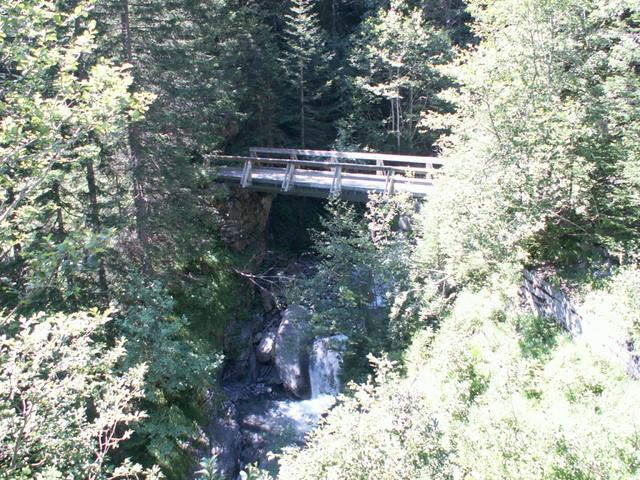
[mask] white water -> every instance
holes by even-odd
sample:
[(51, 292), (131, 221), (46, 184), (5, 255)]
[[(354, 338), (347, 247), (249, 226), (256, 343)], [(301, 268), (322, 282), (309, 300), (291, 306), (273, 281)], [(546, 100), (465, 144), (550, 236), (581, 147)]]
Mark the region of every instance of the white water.
[(319, 338), (314, 341), (310, 356), (309, 371), (312, 399), (318, 398), (324, 395), (336, 395), (341, 391), (340, 375), (342, 364), (342, 354), (345, 350), (347, 339), (345, 335), (338, 334), (330, 337)]
[(279, 418), (293, 427), (298, 436), (304, 435), (317, 425), (320, 417), (334, 405), (336, 400), (335, 396), (329, 395), (323, 395), (308, 400), (294, 401), (278, 401), (274, 402), (274, 417)]
[(283, 400), (261, 399), (252, 400), (241, 405), (242, 424), (250, 430), (249, 436), (256, 440), (256, 447), (261, 453), (261, 466), (270, 470), (274, 476), (277, 471), (277, 462), (268, 459), (267, 451), (279, 452), (285, 446), (304, 444), (307, 433), (315, 428), (323, 414), (333, 407), (341, 387), (340, 372), (342, 365), (342, 354), (346, 347), (347, 337), (343, 335), (336, 335), (329, 337), (319, 338), (314, 341), (309, 357), (309, 369), (312, 398), (307, 400)]
[(319, 338), (314, 341), (309, 360), (309, 372), (311, 388), (311, 400), (297, 400), (275, 401), (270, 411), (271, 421), (277, 424), (287, 425), (291, 432), (300, 439), (309, 431), (316, 426), (321, 416), (331, 408), (336, 403), (336, 396), (341, 390), (340, 374), (342, 365), (342, 355), (346, 347), (347, 337), (339, 334), (334, 336)]

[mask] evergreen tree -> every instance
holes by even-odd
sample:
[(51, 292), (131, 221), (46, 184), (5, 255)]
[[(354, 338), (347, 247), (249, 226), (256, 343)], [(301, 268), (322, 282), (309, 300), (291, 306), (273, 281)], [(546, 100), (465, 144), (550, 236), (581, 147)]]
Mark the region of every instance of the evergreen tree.
[(297, 112), (287, 115), (289, 131), (297, 135), (300, 148), (321, 145), (330, 139), (326, 118), (331, 107), (328, 95), (332, 86), (332, 81), (329, 71), (329, 65), (332, 55), (328, 52), (324, 39), (324, 34), (320, 27), (318, 17), (313, 8), (314, 4), (313, 0), (292, 0), (289, 12), (285, 15), (284, 39), (284, 51), (281, 61), (284, 69), (286, 81), (291, 90), (285, 95), (290, 104), (296, 106)]
[(432, 125), (453, 126), (453, 135), (442, 140), (445, 157), (452, 159), (438, 195), (431, 196), (444, 214), (430, 213), (428, 234), (432, 246), (445, 245), (446, 264), (458, 279), (479, 280), (511, 263), (515, 266), (550, 263), (573, 267), (578, 261), (587, 267), (591, 261), (637, 262), (640, 209), (638, 175), (639, 137), (639, 93), (637, 24), (640, 10), (636, 1), (579, 0), (546, 2), (503, 0), (497, 2), (471, 1), (472, 12), (477, 21), (475, 32), (482, 39), (477, 49), (464, 56), (454, 69), (463, 88), (453, 98), (459, 110), (456, 115), (432, 118)]
[(425, 18), (428, 22), (445, 30), (449, 35), (454, 44), (464, 47), (470, 44), (474, 44), (476, 40), (471, 30), (472, 18), (467, 9), (467, 0), (420, 0), (416, 6), (423, 10)]

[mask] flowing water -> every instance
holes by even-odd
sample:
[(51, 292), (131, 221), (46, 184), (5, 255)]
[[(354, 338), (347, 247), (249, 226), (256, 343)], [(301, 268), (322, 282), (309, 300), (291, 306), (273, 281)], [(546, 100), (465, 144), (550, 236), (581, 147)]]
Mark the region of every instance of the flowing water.
[(314, 341), (310, 356), (310, 364), (309, 371), (311, 387), (311, 395), (312, 399), (320, 397), (324, 395), (335, 395), (340, 392), (341, 387), (340, 380), (340, 374), (342, 363), (342, 354), (346, 348), (347, 336), (339, 334), (329, 337), (318, 338)]
[(342, 353), (346, 347), (347, 337), (343, 335), (335, 335), (330, 337), (317, 338), (314, 342), (309, 357), (309, 373), (312, 396), (307, 400), (298, 400), (292, 399), (284, 393), (249, 399), (238, 403), (238, 412), (245, 442), (251, 444), (252, 456), (259, 459), (260, 466), (269, 470), (274, 475), (277, 471), (277, 463), (269, 458), (268, 452), (278, 453), (286, 446), (303, 445), (307, 434), (317, 425), (321, 417), (335, 404), (337, 395), (341, 390), (340, 373), (342, 365)]

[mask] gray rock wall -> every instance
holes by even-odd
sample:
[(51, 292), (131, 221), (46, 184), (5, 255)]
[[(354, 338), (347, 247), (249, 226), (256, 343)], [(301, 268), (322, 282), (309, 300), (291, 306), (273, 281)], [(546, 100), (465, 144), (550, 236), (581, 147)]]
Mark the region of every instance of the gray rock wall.
[(524, 275), (523, 283), (521, 289), (521, 295), (529, 309), (535, 314), (554, 319), (577, 340), (584, 341), (597, 351), (613, 361), (622, 364), (632, 378), (640, 379), (640, 357), (633, 347), (632, 341), (628, 336), (612, 328), (601, 319), (583, 310), (580, 305), (559, 289), (546, 282), (540, 273), (526, 271)]
[(241, 252), (251, 245), (258, 251), (264, 250), (266, 228), (274, 196), (242, 189), (238, 187), (228, 187), (228, 193), (223, 200), (217, 207), (222, 219), (221, 230), (223, 241), (231, 248), (236, 251)]

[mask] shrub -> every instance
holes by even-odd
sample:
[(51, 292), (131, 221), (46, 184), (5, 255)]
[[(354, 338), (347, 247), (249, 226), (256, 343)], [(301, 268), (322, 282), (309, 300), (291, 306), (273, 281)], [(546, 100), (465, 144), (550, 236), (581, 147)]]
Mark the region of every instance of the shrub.
[(143, 383), (146, 367), (141, 363), (122, 371), (120, 364), (126, 352), (123, 339), (110, 349), (101, 339), (104, 326), (109, 320), (108, 316), (90, 312), (79, 312), (73, 314), (37, 315), (28, 319), (1, 318), (0, 325), (5, 333), (0, 338), (0, 464), (0, 478), (15, 479), (40, 478), (77, 478), (98, 479), (144, 474), (158, 479), (158, 469), (143, 472), (141, 467), (128, 461), (112, 462), (113, 455), (123, 441), (132, 435), (131, 427), (146, 416), (136, 409), (137, 402), (143, 395)]

